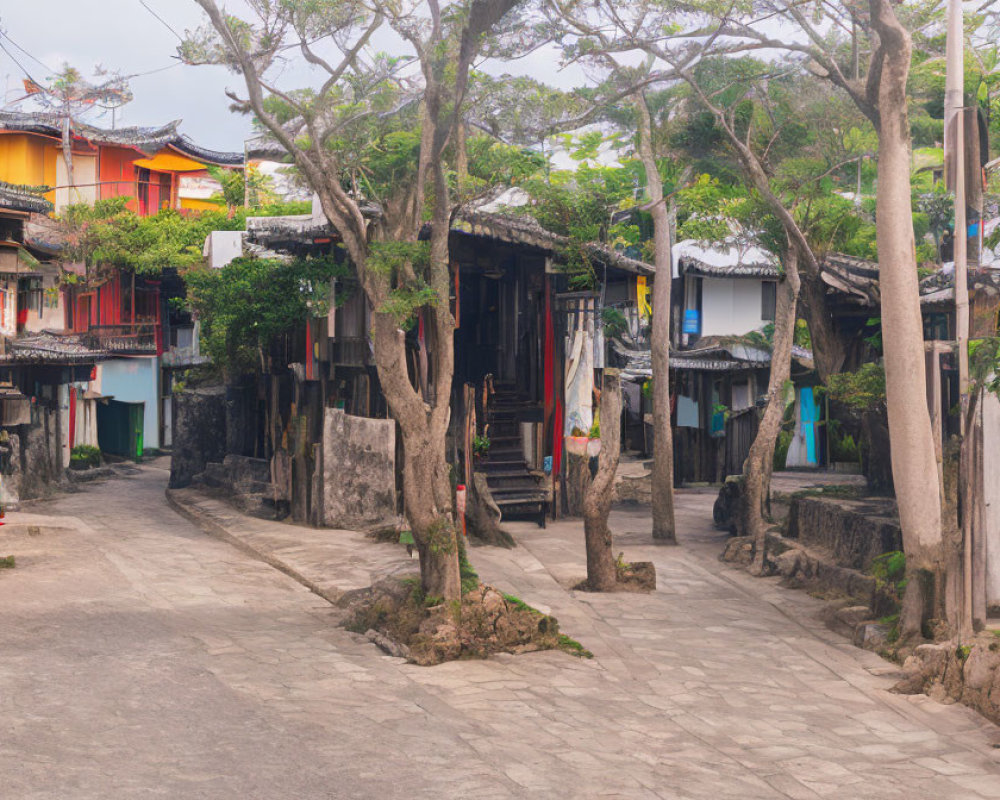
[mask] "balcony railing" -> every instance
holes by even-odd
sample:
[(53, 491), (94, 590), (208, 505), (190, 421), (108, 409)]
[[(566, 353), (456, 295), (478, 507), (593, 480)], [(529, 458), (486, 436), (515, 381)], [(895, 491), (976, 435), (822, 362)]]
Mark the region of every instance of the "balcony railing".
[(144, 323), (91, 326), (87, 334), (94, 348), (116, 353), (145, 354), (154, 354), (158, 352), (157, 324), (153, 322)]

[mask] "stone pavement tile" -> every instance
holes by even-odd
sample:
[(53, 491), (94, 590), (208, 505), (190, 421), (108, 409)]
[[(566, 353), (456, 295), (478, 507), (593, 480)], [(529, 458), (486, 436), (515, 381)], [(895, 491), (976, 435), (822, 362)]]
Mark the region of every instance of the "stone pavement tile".
[[(595, 595), (568, 590), (585, 573), (580, 522), (557, 522), (544, 531), (529, 525), (511, 525), (522, 546), (512, 551), (475, 547), (470, 557), (485, 579), (556, 615), (565, 631), (597, 654), (591, 662), (552, 652), (419, 668), (382, 655), (366, 639), (333, 627), (337, 614), (291, 578), (202, 533), (168, 509), (161, 493), (166, 474), (153, 465), (131, 480), (103, 483), (37, 508), (54, 530), (31, 542), (10, 537), (32, 568), (0, 576), (0, 598), (11, 633), (0, 653), (0, 711), (5, 717), (0, 771), (24, 764), (4, 796), (90, 797), (137, 796), (152, 787), (167, 797), (459, 797), (868, 798), (989, 797), (1000, 766), (990, 744), (995, 732), (966, 708), (934, 706), (887, 694), (892, 678), (874, 672), (882, 662), (845, 645), (808, 616), (819, 603), (717, 562), (721, 536), (710, 528), (711, 495), (678, 493), (681, 548), (648, 546), (648, 512), (613, 512), (614, 527), (636, 532), (618, 538), (627, 558), (655, 561), (661, 586), (654, 594)], [(366, 583), (373, 572), (405, 562), (400, 547), (376, 545), (357, 534), (248, 520), (221, 506), (214, 511), (305, 573), (306, 581), (330, 592)], [(964, 770), (949, 775), (931, 764)]]
[(972, 792), (977, 794), (982, 797), (993, 798), (1000, 797), (1000, 777), (996, 773), (989, 775), (981, 775), (951, 776), (950, 781), (968, 792)]

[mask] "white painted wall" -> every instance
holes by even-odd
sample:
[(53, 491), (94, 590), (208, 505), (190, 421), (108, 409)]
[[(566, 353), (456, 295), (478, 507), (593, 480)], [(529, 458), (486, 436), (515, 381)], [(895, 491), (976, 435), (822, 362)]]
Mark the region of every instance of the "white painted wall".
[(56, 174), (57, 188), (55, 194), (55, 212), (60, 212), (66, 205), (84, 203), (92, 206), (97, 198), (97, 156), (74, 154), (73, 159), (73, 188), (70, 187), (69, 175), (65, 160), (60, 149), (56, 159)]
[(760, 328), (768, 322), (761, 318), (762, 300), (762, 280), (749, 278), (731, 279), (704, 278), (702, 285), (702, 317), (701, 336), (718, 336), (741, 335)]
[(235, 259), (243, 255), (243, 243), (246, 235), (246, 231), (212, 231), (206, 238), (203, 248), (203, 255), (211, 268), (216, 269), (222, 268)]
[(59, 289), (59, 278), (58, 269), (44, 265), (39, 269), (43, 272), (42, 283), (41, 311), (35, 310), (29, 311), (25, 327), (26, 332), (37, 332), (45, 330), (62, 331), (65, 327), (65, 315), (63, 301), (63, 294)]
[(17, 278), (13, 275), (0, 277), (0, 333), (10, 338), (16, 336), (17, 297)]
[(993, 393), (985, 392), (982, 401), (984, 449), (983, 454), (984, 495), (986, 542), (986, 597), (988, 606), (1000, 606), (1000, 450), (995, 443), (1000, 440), (1000, 401)]

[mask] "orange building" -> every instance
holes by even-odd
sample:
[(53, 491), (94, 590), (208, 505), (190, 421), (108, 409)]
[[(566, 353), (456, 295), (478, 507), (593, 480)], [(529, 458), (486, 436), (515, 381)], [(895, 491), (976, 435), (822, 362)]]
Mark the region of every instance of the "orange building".
[(57, 115), (40, 113), (0, 112), (0, 180), (9, 184), (48, 189), (45, 195), (57, 214), (67, 205), (120, 196), (130, 197), (129, 208), (143, 216), (157, 213), (160, 209), (199, 210), (219, 207), (210, 199), (214, 182), (208, 174), (208, 165), (240, 170), (244, 163), (243, 154), (218, 152), (199, 147), (177, 131), (178, 120), (157, 128), (131, 127), (108, 130), (76, 122), (71, 123), (72, 149), (72, 181), (62, 147), (62, 121)]

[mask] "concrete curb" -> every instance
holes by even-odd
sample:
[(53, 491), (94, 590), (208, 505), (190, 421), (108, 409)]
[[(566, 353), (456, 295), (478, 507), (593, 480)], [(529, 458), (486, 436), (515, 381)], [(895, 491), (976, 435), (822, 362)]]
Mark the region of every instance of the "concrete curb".
[(290, 577), (332, 605), (336, 605), (342, 595), (323, 588), (273, 553), (253, 545), (232, 531), (225, 523), (209, 511), (198, 506), (196, 502), (187, 502), (183, 493), (197, 491), (189, 489), (168, 489), (164, 491), (168, 505), (206, 533), (222, 540), (235, 547), (251, 557), (264, 562)]

